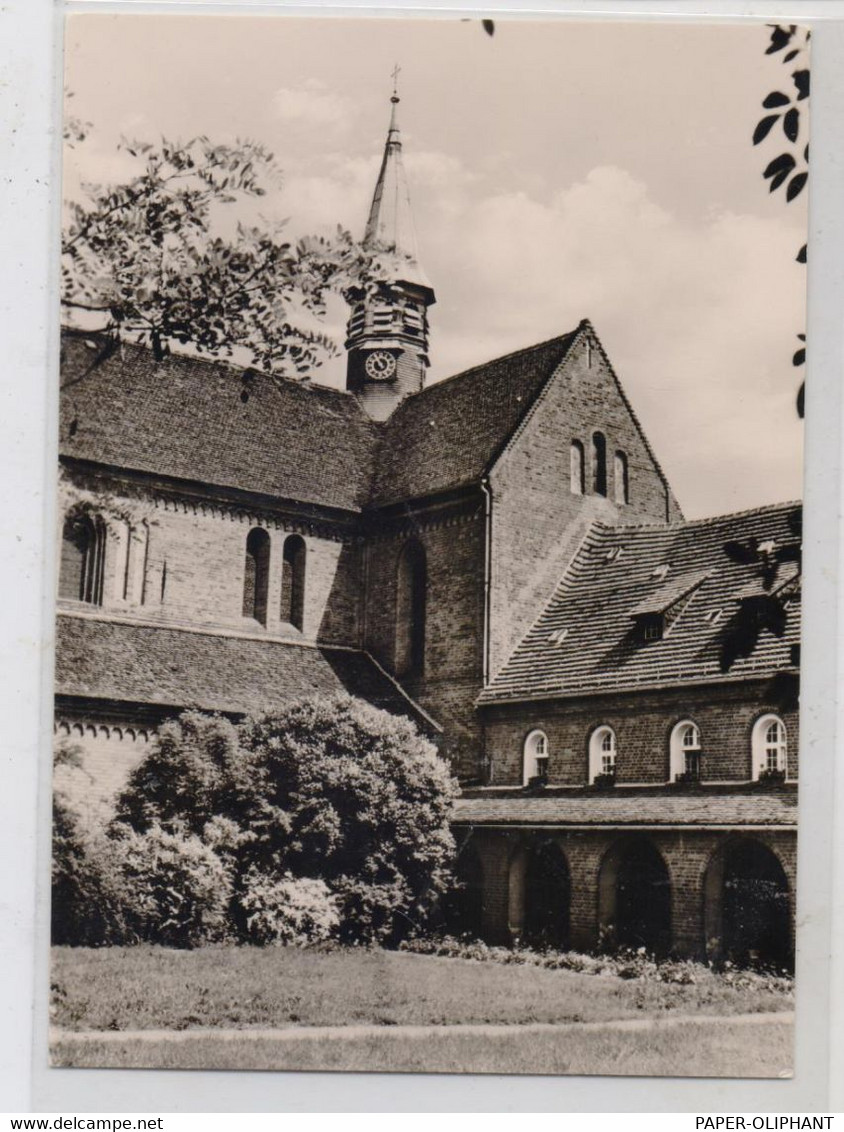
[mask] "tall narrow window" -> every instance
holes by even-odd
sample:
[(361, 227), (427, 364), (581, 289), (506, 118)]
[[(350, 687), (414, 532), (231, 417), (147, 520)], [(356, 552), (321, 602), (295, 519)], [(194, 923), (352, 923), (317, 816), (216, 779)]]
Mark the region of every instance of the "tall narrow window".
[(396, 673), (400, 676), (419, 676), (424, 671), (427, 574), (424, 548), (417, 541), (411, 541), (404, 547), (399, 558), (397, 580), (396, 627)]
[(306, 551), (306, 544), (300, 535), (290, 535), (285, 541), (283, 550), (281, 607), (280, 614), (281, 620), (292, 625), (302, 632), (304, 619)]
[(106, 534), (105, 525), (101, 519), (85, 515), (77, 515), (66, 518), (63, 528), (59, 588), (59, 597), (97, 605), (102, 605)]
[(253, 528), (247, 538), (246, 545), (245, 566), (242, 613), (244, 617), (251, 618), (263, 625), (267, 623), (267, 606), (269, 575), (270, 541), (267, 531), (261, 528)]
[(600, 432), (594, 432), (592, 439), (592, 484), (594, 493), (607, 496), (606, 437)]
[(700, 778), (701, 748), (700, 730), (692, 720), (683, 720), (672, 729), (670, 741), (670, 781), (696, 781)]
[(547, 780), (548, 754), (548, 741), (545, 732), (538, 730), (530, 732), (525, 741), (523, 756), (523, 784), (527, 785), (533, 779)]
[(578, 440), (572, 440), (570, 451), (570, 487), (571, 493), (581, 495), (584, 491), (585, 469), (585, 456), (583, 444)]
[(591, 735), (589, 743), (589, 779), (591, 783), (597, 778), (614, 778), (616, 769), (616, 739), (614, 731), (609, 726), (603, 726), (596, 729)]
[(626, 455), (623, 451), (616, 451), (614, 461), (614, 490), (616, 503), (621, 504), (629, 504), (629, 482), (628, 461)]
[(784, 775), (787, 770), (787, 736), (785, 726), (781, 719), (774, 715), (766, 715), (757, 720), (754, 726), (752, 738), (753, 768), (753, 778), (758, 778), (773, 775)]

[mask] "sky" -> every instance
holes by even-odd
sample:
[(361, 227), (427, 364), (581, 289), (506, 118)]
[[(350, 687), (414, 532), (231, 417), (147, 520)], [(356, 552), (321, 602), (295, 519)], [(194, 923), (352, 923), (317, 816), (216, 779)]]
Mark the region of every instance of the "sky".
[[(767, 92), (791, 87), (781, 55), (768, 56), (765, 24), (499, 19), (490, 38), (476, 20), (192, 15), (75, 14), (67, 20), (65, 51), (69, 111), (94, 126), (86, 142), (66, 155), (64, 194), (78, 198), (85, 182), (116, 183), (138, 171), (130, 157), (117, 151), (118, 138), (260, 140), (274, 153), (283, 173), (282, 186), (259, 205), (269, 219), (288, 218), (291, 235), (334, 231), (338, 224), (362, 236), (386, 136), (393, 66), (401, 65), (399, 120), (422, 265), (437, 294), (431, 317), (431, 381), (568, 331), (584, 317), (592, 321), (685, 513), (691, 519), (800, 497), (803, 432), (794, 407), (800, 372), (790, 362), (805, 326), (805, 268), (794, 262), (806, 232), (805, 193), (787, 206), (782, 193), (769, 194), (760, 172), (780, 150), (775, 134), (754, 149), (750, 139)], [(316, 381), (343, 386), (346, 364), (341, 356), (317, 371)], [(326, 329), (341, 342), (347, 310), (339, 298), (330, 307)]]

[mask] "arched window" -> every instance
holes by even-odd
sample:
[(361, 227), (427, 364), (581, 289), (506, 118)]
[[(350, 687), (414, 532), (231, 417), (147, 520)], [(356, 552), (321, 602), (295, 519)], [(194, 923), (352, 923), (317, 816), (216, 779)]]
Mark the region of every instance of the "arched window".
[(629, 503), (629, 484), (628, 461), (625, 453), (619, 450), (615, 452), (614, 463), (614, 486), (615, 502), (619, 504), (625, 505)]
[(406, 544), (399, 557), (397, 577), (396, 616), (396, 673), (400, 676), (418, 676), (424, 672), (425, 651), (427, 571), (425, 553), (421, 544), (414, 540)]
[(592, 485), (594, 493), (606, 496), (607, 492), (606, 441), (605, 436), (600, 432), (594, 432), (592, 439)]
[(524, 744), (523, 757), (523, 784), (527, 785), (531, 779), (538, 778), (545, 780), (547, 776), (548, 760), (548, 742), (546, 734), (540, 730), (534, 730), (527, 737)]
[(262, 528), (252, 528), (247, 538), (246, 547), (242, 613), (244, 617), (253, 619), (265, 626), (267, 622), (267, 606), (269, 575), (270, 541), (267, 531)]
[(699, 729), (695, 723), (689, 720), (683, 720), (672, 729), (670, 741), (670, 781), (698, 781), (700, 774), (701, 746)]
[(300, 535), (290, 535), (285, 540), (283, 550), (281, 606), (280, 615), (281, 621), (292, 625), (302, 632), (304, 620), (306, 554), (305, 540)]
[(570, 450), (570, 489), (572, 494), (582, 495), (584, 491), (585, 471), (585, 459), (584, 446), (580, 440), (572, 440)]
[(597, 777), (602, 776), (614, 777), (616, 768), (616, 739), (614, 731), (609, 726), (603, 726), (596, 729), (590, 738), (589, 747), (589, 782), (594, 782)]
[(787, 770), (787, 735), (785, 725), (777, 715), (769, 714), (758, 719), (753, 727), (752, 739), (753, 779), (773, 775), (785, 774)]
[(83, 514), (67, 516), (63, 527), (59, 587), (59, 597), (97, 605), (102, 605), (105, 558), (106, 528), (102, 519)]

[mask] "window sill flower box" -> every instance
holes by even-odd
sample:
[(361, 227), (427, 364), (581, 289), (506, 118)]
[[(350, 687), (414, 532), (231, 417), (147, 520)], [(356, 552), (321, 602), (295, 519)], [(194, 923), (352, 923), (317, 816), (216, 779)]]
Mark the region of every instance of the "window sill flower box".
[(603, 773), (595, 776), (592, 783), (595, 788), (601, 790), (611, 789), (615, 785), (616, 777), (614, 773)]

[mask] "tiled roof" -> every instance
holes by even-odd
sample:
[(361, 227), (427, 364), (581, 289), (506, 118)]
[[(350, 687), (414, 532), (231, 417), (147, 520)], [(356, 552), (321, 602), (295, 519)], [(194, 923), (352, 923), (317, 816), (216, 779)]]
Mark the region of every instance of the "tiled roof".
[(457, 799), (451, 821), (461, 825), (484, 824), (518, 824), (590, 825), (599, 824), (640, 826), (689, 824), (697, 826), (714, 825), (794, 825), (797, 821), (797, 794), (777, 793), (735, 794), (670, 794), (658, 795), (624, 794), (620, 793), (570, 796), (560, 795), (542, 797), (475, 797)]
[(154, 624), (146, 625), (59, 613), (57, 627), (55, 691), (60, 695), (173, 707), (193, 706), (208, 710), (247, 714), (271, 711), (311, 695), (326, 696), (346, 691), (386, 710), (411, 718), (426, 731), (434, 730), (428, 721), (364, 653), (340, 648), (315, 648), (271, 639), (261, 640), (177, 629)]
[(563, 361), (577, 335), (576, 331), (474, 368), (428, 387), (406, 399), (386, 422), (377, 457), (371, 496), (372, 504), (382, 505), (445, 491), (479, 481), (529, 409), (538, 393)]
[(126, 344), (102, 358), (103, 339), (70, 331), (62, 337), (60, 451), (64, 455), (160, 475), (344, 509), (359, 509), (368, 493), (375, 436), (378, 430), (350, 394), (320, 386), (270, 378), (254, 371), (247, 385), (243, 383), (243, 369), (175, 353), (156, 363), (149, 348)]
[[(726, 671), (722, 667), (722, 650), (748, 587), (778, 589), (783, 579), (795, 580), (794, 556), (799, 542), (799, 504), (785, 504), (717, 518), (672, 525), (613, 527), (594, 525), (549, 604), (480, 699), (480, 703), (612, 689), (632, 688), (769, 674), (793, 666), (791, 647), (799, 642), (799, 593), (790, 603), (782, 638), (763, 628), (751, 655), (735, 659)], [(753, 540), (774, 542), (773, 554), (784, 557), (773, 579), (762, 579), (762, 564), (740, 562), (725, 553), (725, 543), (751, 544)], [(632, 616), (650, 608), (664, 608), (667, 599), (673, 600), (677, 614), (662, 639), (645, 641)], [(668, 564), (669, 572), (665, 576), (656, 568)], [(682, 582), (672, 590), (672, 577)]]
[(351, 394), (314, 384), (272, 379), (253, 370), (245, 386), (242, 369), (177, 353), (157, 362), (148, 348), (127, 343), (103, 357), (101, 337), (73, 331), (63, 335), (60, 452), (64, 455), (134, 470), (354, 511), (370, 502), (380, 505), (449, 490), (479, 481), (568, 352), (576, 331), (439, 381), (406, 399), (383, 426), (371, 421)]

